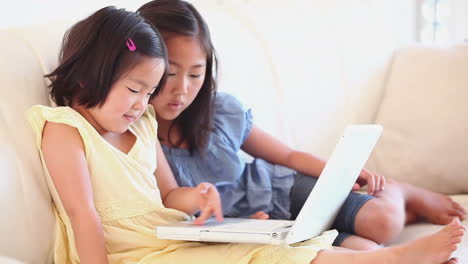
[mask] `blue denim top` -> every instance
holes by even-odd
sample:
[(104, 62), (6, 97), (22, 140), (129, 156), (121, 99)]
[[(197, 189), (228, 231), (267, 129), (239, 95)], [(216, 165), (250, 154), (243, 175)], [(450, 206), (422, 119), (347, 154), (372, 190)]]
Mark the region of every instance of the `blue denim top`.
[(163, 145), (163, 150), (179, 185), (187, 187), (193, 187), (204, 181), (214, 184), (218, 189), (221, 196), (224, 215), (232, 217), (247, 217), (261, 210), (270, 214), (270, 218), (281, 219), (290, 219), (290, 190), (294, 180), (294, 171), (278, 165), (274, 165), (260, 159), (254, 159), (252, 163), (247, 163), (239, 154), (240, 148), (250, 133), (253, 122), (252, 114), (250, 109), (246, 110), (236, 98), (226, 93), (217, 93), (214, 106), (214, 129), (209, 138), (205, 155), (195, 151), (191, 156), (187, 149), (171, 148)]

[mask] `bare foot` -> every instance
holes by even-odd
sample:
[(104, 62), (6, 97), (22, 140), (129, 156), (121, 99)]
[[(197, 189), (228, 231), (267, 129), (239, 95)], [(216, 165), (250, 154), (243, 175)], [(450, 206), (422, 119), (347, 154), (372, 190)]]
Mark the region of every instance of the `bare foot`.
[(466, 219), (467, 214), (466, 210), (461, 205), (454, 201), (448, 196), (433, 192), (408, 184), (400, 184), (407, 196), (407, 209), (421, 219), (426, 220), (433, 224), (446, 225), (450, 223), (455, 218), (462, 220)]
[(395, 248), (395, 256), (399, 259), (394, 263), (409, 264), (419, 263), (430, 264), (452, 264), (457, 263), (455, 259), (449, 259), (452, 253), (456, 250), (459, 243), (461, 243), (463, 235), (465, 234), (466, 228), (460, 224), (459, 220), (455, 219), (448, 225), (433, 235), (422, 238), (410, 243)]
[(405, 214), (406, 218), (405, 220), (405, 224), (411, 224), (416, 222), (420, 219), (417, 218), (419, 218), (417, 214), (411, 210), (410, 210), (407, 208), (406, 207)]

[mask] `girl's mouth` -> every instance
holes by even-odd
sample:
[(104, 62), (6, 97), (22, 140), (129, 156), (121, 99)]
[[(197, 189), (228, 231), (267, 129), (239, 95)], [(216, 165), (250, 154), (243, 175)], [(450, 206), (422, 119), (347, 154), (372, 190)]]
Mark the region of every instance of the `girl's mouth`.
[(134, 122), (136, 118), (135, 116), (128, 115), (124, 115), (124, 118), (128, 120), (130, 122)]

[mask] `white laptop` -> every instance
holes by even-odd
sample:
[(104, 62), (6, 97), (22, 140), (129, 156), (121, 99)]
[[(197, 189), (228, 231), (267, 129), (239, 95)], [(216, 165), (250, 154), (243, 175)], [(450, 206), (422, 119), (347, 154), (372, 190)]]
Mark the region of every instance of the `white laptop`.
[(188, 221), (167, 225), (161, 225), (156, 228), (157, 238), (179, 240), (215, 242), (246, 243), (275, 244), (291, 244), (309, 239), (319, 235), (330, 228), (335, 218), (362, 170), (382, 132), (382, 127), (378, 125), (350, 125), (345, 130), (314, 187), (295, 221), (246, 219), (238, 218), (225, 218), (224, 222), (219, 223), (213, 218), (209, 219), (203, 226), (197, 226)]

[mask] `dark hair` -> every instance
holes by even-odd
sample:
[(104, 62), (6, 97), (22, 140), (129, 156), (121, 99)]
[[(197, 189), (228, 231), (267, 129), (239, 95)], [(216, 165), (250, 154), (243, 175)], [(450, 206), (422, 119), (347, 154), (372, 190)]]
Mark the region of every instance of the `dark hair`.
[[(51, 80), (51, 95), (56, 104), (60, 106), (69, 106), (75, 103), (91, 108), (104, 103), (114, 82), (118, 80), (123, 74), (135, 66), (145, 56), (160, 58), (167, 64), (167, 54), (165, 46), (159, 33), (151, 24), (135, 13), (112, 7), (104, 7), (90, 16), (74, 25), (65, 33), (59, 58), (59, 66), (51, 73), (45, 76)], [(165, 73), (153, 95), (157, 94), (164, 84), (166, 75)], [(131, 51), (126, 43), (130, 39), (136, 47), (136, 51)]]
[(204, 81), (200, 90), (197, 96), (189, 107), (176, 118), (169, 129), (168, 141), (172, 144), (170, 132), (176, 123), (181, 129), (181, 140), (174, 145), (179, 145), (186, 140), (191, 154), (195, 150), (202, 152), (206, 147), (210, 134), (213, 129), (214, 100), (216, 95), (217, 83), (216, 84), (217, 68), (217, 59), (215, 50), (211, 40), (210, 32), (206, 23), (202, 17), (192, 4), (179, 0), (154, 0), (145, 4), (136, 11), (151, 23), (160, 31), (163, 36), (168, 35), (176, 34), (187, 36), (191, 36), (199, 40), (203, 49), (207, 55), (206, 62), (206, 73)]

